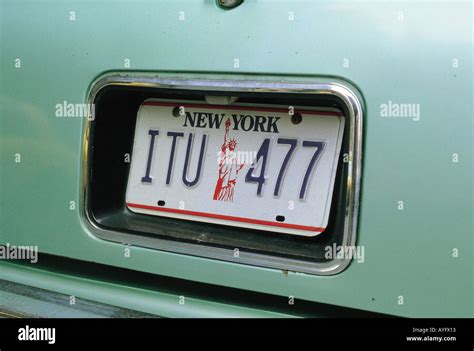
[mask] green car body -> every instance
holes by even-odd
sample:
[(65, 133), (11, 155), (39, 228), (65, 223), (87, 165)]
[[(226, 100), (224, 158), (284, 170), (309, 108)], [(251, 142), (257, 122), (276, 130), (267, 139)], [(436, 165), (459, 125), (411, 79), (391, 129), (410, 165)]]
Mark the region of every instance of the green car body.
[[(299, 302), (329, 305), (404, 317), (473, 317), (473, 178), (472, 3), (313, 1), (246, 1), (235, 9), (223, 10), (212, 0), (123, 2), (77, 1), (67, 3), (51, 1), (34, 2), (1, 0), (0, 123), (1, 168), (0, 181), (0, 244), (37, 245), (41, 253), (86, 262), (85, 270), (72, 272), (67, 266), (33, 265), (0, 260), (0, 279), (75, 297), (165, 317), (224, 316), (297, 316), (310, 314), (297, 309)], [(83, 192), (83, 135), (86, 124), (83, 118), (56, 118), (55, 107), (60, 102), (86, 102), (95, 83), (109, 75), (211, 79), (341, 82), (358, 93), (363, 109), (363, 141), (357, 243), (365, 248), (364, 262), (351, 262), (345, 270), (333, 275), (320, 275), (249, 265), (123, 244), (101, 239), (92, 232), (81, 211)], [(118, 278), (104, 279), (94, 274), (94, 263), (173, 279), (180, 287), (173, 290), (162, 285), (150, 286)], [(242, 293), (257, 294), (261, 300), (279, 295), (285, 303), (293, 296), (295, 309), (216, 297), (220, 287), (238, 289)], [(417, 104), (417, 114), (404, 118), (391, 118), (384, 113), (394, 104)], [(205, 292), (189, 296), (178, 281), (201, 283)], [(40, 316), (48, 308), (38, 304), (31, 307)], [(318, 315), (316, 307), (311, 315)]]

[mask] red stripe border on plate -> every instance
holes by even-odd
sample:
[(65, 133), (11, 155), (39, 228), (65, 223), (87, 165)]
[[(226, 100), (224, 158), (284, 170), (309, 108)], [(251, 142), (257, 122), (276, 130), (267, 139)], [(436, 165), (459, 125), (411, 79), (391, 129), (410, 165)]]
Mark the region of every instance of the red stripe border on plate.
[[(278, 108), (271, 108), (244, 106), (220, 105), (212, 105), (184, 103), (159, 102), (151, 101), (147, 101), (143, 103), (143, 105), (152, 106), (180, 106), (194, 108), (220, 109), (233, 110), (255, 111), (272, 112), (288, 113), (288, 109)], [(295, 109), (294, 113), (295, 112), (303, 114), (317, 115), (340, 116), (340, 117), (344, 116), (343, 113), (332, 111), (325, 111), (309, 110)]]
[(177, 209), (161, 207), (139, 204), (131, 203), (127, 203), (127, 206), (134, 208), (138, 208), (143, 209), (161, 212), (165, 212), (181, 214), (194, 216), (201, 217), (205, 217), (209, 218), (226, 220), (238, 222), (255, 224), (276, 227), (296, 229), (306, 231), (322, 233), (326, 228), (284, 223), (268, 221), (254, 219), (234, 216), (230, 216), (217, 214), (194, 211)]

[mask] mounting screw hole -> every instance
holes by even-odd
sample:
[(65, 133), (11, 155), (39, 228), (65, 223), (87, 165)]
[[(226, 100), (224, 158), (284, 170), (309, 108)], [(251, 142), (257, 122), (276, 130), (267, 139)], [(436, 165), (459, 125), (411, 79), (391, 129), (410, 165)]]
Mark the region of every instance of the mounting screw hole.
[(180, 117), (181, 113), (180, 115), (180, 106), (177, 106), (173, 108), (172, 113), (174, 117)]
[(301, 123), (302, 121), (302, 115), (299, 113), (295, 113), (291, 116), (291, 120), (293, 124), (297, 125)]
[(276, 221), (280, 222), (284, 222), (285, 220), (285, 216), (279, 215), (277, 216), (276, 217)]

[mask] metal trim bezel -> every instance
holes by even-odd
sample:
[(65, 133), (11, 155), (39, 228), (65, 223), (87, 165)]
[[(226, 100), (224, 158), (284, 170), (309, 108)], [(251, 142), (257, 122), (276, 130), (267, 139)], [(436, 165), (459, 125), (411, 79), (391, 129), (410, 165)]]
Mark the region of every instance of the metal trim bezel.
[[(183, 78), (179, 76), (184, 74), (166, 74), (148, 75), (144, 73), (109, 73), (95, 80), (88, 91), (87, 102), (92, 107), (98, 94), (103, 88), (115, 85), (120, 86), (158, 88), (189, 90), (215, 90), (233, 92), (239, 92), (331, 95), (336, 97), (347, 107), (349, 124), (349, 151), (344, 220), (342, 245), (346, 247), (355, 245), (357, 235), (362, 159), (363, 106), (358, 95), (344, 83), (331, 81), (303, 82), (286, 81), (276, 77), (275, 80), (236, 79), (230, 76), (224, 79), (200, 78)], [(239, 251), (239, 257), (234, 257), (234, 250), (141, 236), (102, 228), (93, 220), (88, 203), (89, 179), (89, 168), (92, 146), (89, 140), (94, 116), (90, 115), (84, 122), (82, 137), (81, 193), (80, 208), (81, 217), (90, 233), (101, 239), (122, 244), (142, 247), (180, 254), (189, 255), (241, 264), (319, 275), (332, 275), (342, 272), (349, 264), (352, 259), (335, 259), (322, 263), (293, 259), (261, 254)]]

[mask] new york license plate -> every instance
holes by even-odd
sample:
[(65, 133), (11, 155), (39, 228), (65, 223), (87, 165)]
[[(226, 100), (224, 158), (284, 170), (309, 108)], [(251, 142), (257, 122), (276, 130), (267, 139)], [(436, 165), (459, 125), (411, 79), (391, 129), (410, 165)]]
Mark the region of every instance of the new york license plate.
[(305, 236), (314, 236), (323, 232), (327, 227), (336, 172), (344, 129), (344, 118), (341, 111), (334, 109), (323, 109), (240, 104), (224, 105), (213, 105), (204, 103), (157, 100), (147, 100), (140, 107), (137, 118), (131, 164), (126, 193), (126, 203), (129, 210), (137, 213), (175, 218)]

